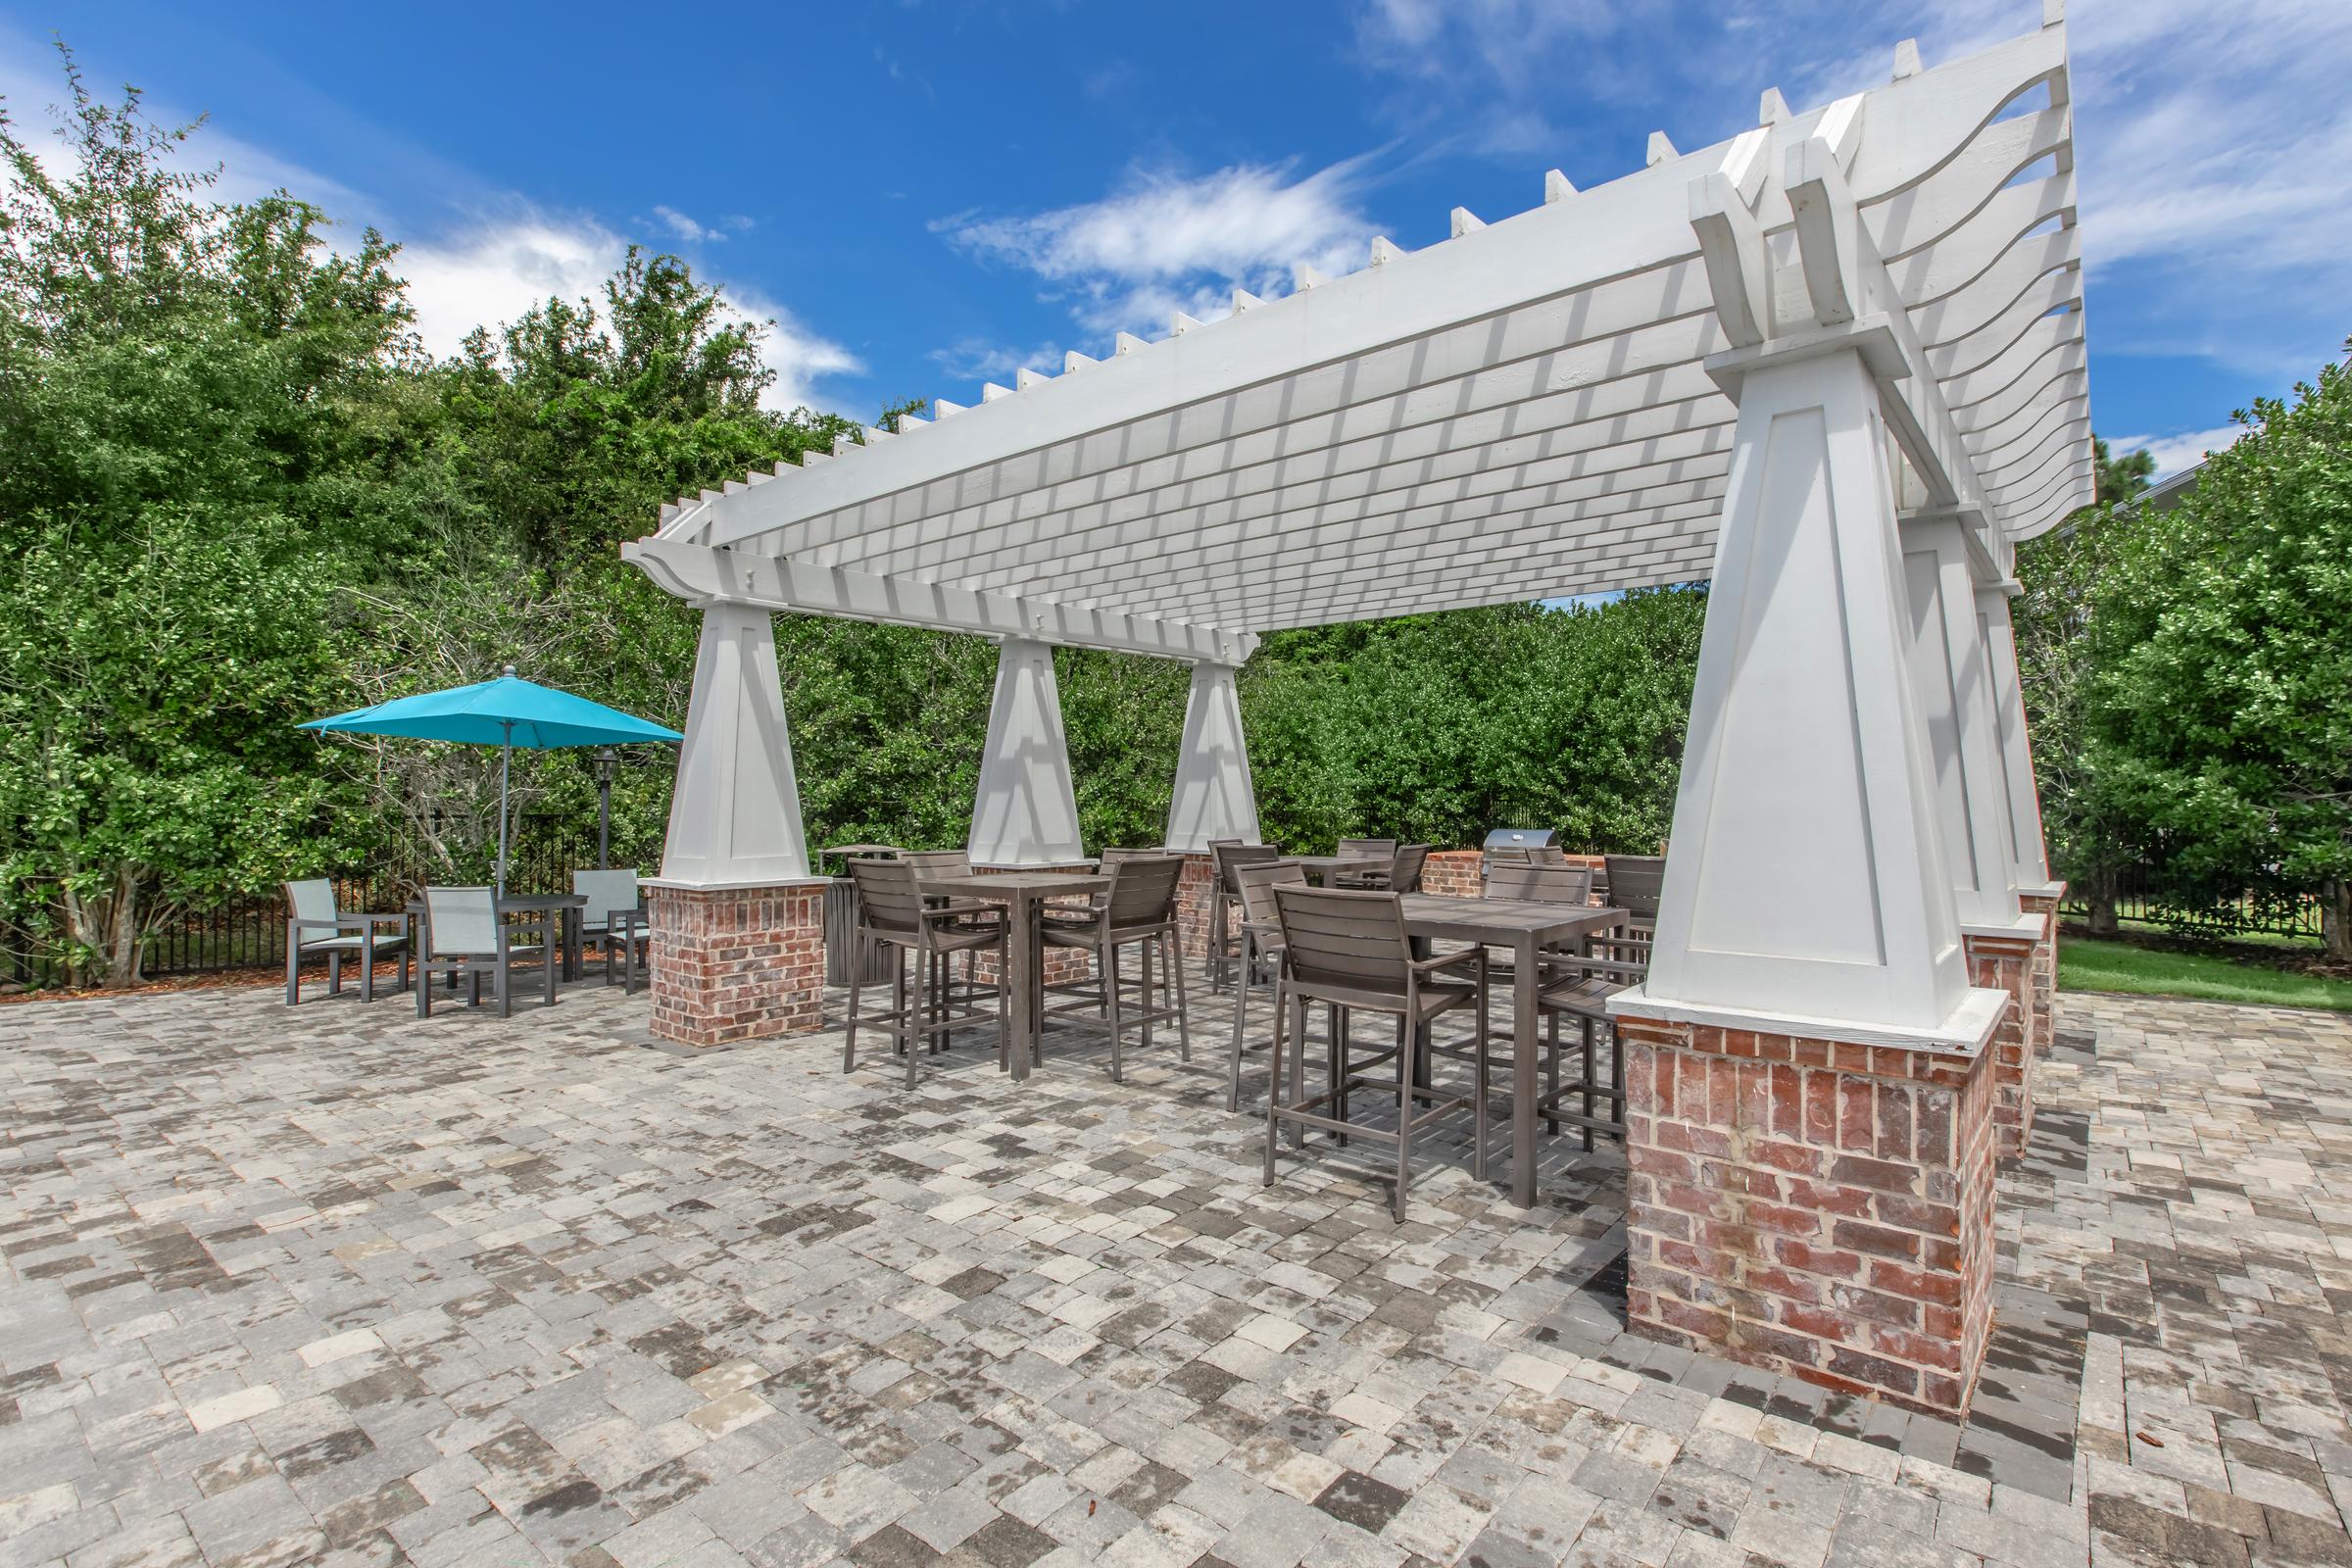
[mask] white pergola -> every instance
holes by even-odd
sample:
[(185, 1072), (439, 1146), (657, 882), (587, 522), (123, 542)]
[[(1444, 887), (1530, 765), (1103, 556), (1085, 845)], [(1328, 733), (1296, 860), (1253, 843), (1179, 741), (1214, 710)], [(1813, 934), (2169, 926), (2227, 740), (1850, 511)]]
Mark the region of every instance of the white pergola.
[(808, 872), (768, 614), (793, 610), (996, 637), (1002, 656), (970, 847), (978, 863), (1064, 862), (1081, 852), (1050, 648), (1060, 644), (1180, 659), (1195, 664), (1168, 845), (1257, 835), (1233, 674), (1265, 630), (1698, 579), (1712, 584), (1653, 968), (1643, 1001), (1653, 1015), (1835, 1023), (1839, 1038), (1937, 1045), (1978, 1037), (2002, 994), (1969, 988), (1959, 937), (2024, 930), (2018, 894), (2047, 883), (2007, 612), (2013, 547), (2090, 500), (2092, 479), (2066, 43), (2058, 0), (2038, 32), (1932, 71), (1904, 44), (1887, 84), (1799, 115), (1767, 90), (1753, 129), (1687, 155), (1655, 132), (1646, 169), (1585, 192), (1548, 173), (1542, 206), (1489, 222), (1456, 209), (1449, 239), (1413, 253), (1377, 239), (1362, 270), (1264, 301), (1237, 292), (1225, 320), (1175, 319), (1170, 335), (982, 389), (979, 400), (678, 503), (623, 554), (706, 617), (663, 877), (691, 887), (764, 886)]

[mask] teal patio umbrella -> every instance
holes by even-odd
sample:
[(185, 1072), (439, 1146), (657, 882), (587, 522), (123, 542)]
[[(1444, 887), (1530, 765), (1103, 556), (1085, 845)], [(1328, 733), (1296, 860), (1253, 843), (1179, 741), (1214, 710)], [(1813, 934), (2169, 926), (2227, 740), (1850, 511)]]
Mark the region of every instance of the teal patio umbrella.
[(501, 808), (496, 889), (503, 895), (508, 863), (508, 823), (512, 750), (515, 748), (540, 749), (683, 740), (681, 733), (562, 690), (518, 678), (511, 664), (494, 680), (398, 699), (305, 723), (305, 729), (383, 735), (501, 747)]

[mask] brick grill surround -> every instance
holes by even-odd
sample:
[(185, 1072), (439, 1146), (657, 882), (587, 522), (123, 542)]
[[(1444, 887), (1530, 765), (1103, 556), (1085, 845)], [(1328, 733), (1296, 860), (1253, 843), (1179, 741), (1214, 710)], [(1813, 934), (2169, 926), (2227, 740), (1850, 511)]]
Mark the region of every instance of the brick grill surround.
[(828, 879), (816, 878), (771, 886), (702, 889), (654, 884), (648, 888), (651, 938), (652, 1032), (658, 1037), (700, 1048), (813, 1031), (821, 1027), (824, 966), (823, 905)]
[(1626, 1016), (1618, 1022), (1628, 1050), (1629, 1319), (1640, 1332), (1836, 1389), (1948, 1416), (1965, 1412), (1972, 1397), (1992, 1319), (1995, 1081), (1989, 1050), (1976, 1058)]

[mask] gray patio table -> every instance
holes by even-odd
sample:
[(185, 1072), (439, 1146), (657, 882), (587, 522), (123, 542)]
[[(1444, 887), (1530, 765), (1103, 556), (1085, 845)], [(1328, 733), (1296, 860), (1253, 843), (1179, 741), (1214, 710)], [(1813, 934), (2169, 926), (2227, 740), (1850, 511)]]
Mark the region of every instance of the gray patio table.
[(1399, 897), (1407, 933), (1423, 957), (1432, 940), (1449, 940), (1510, 950), (1513, 965), (1512, 1075), (1512, 1202), (1522, 1208), (1533, 1207), (1537, 1200), (1536, 1166), (1538, 1073), (1541, 1052), (1538, 952), (1562, 946), (1593, 933), (1623, 924), (1629, 917), (1627, 909), (1513, 900), (1468, 899), (1426, 894), (1404, 894)]
[(1008, 920), (1003, 980), (1008, 991), (1011, 1076), (1024, 1081), (1037, 1060), (1042, 1013), (1042, 910), (1046, 899), (1090, 894), (1110, 886), (1110, 877), (1099, 874), (1045, 871), (951, 875), (921, 878), (917, 884), (923, 894), (983, 901), (1005, 906)]

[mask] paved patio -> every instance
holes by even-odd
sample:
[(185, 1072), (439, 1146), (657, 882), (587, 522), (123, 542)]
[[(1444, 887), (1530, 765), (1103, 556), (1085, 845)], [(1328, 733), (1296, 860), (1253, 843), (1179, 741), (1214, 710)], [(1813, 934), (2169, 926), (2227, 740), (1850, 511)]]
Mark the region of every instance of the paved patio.
[(753, 1564), (1295, 1563), (2008, 1564), (2350, 1562), (2352, 1352), (2352, 1024), (2331, 1015), (2066, 998), (2032, 1153), (2002, 1179), (2000, 1329), (1967, 1428), (1847, 1400), (1624, 1335), (1619, 1165), (1557, 1139), (1533, 1214), (1453, 1163), (1417, 1184), (1407, 1224), (1392, 1225), (1371, 1168), (1321, 1158), (1259, 1187), (1256, 1120), (1224, 1113), (1219, 1003), (1203, 1002), (1194, 1064), (1136, 1056), (1116, 1087), (1089, 1043), (1018, 1091), (968, 1048), (910, 1096), (881, 1069), (841, 1076), (838, 1034), (688, 1056), (649, 1041), (645, 1001), (584, 985), (507, 1023), (451, 1009), (420, 1026), (403, 999), (281, 1006), (270, 987), (0, 1008), (6, 1278), (0, 1285), (0, 1563), (136, 1564)]

